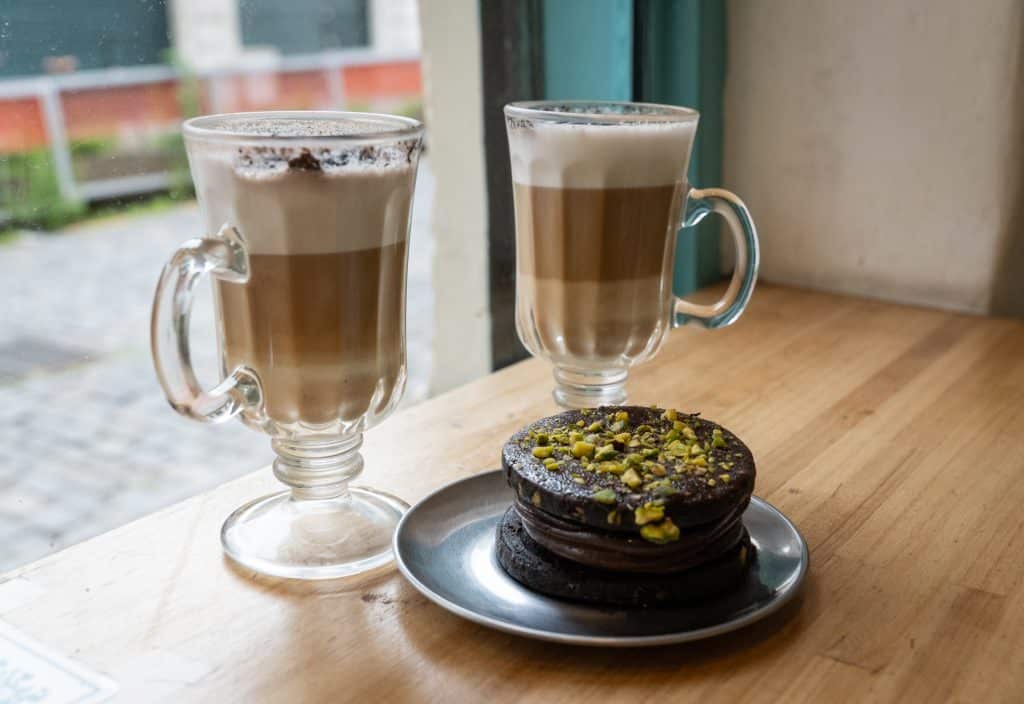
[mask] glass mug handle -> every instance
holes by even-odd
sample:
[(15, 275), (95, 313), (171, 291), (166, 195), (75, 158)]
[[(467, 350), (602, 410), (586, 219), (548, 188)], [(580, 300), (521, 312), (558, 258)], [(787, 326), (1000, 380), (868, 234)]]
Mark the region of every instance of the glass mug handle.
[(189, 322), (196, 284), (210, 274), (230, 281), (245, 282), (249, 276), (248, 256), (243, 237), (235, 228), (225, 224), (215, 236), (189, 240), (178, 249), (163, 269), (154, 298), (150, 327), (152, 355), (157, 376), (172, 408), (183, 415), (199, 421), (217, 423), (230, 419), (247, 407), (259, 406), (262, 395), (256, 374), (241, 365), (213, 389), (203, 390), (192, 367), (189, 343)]
[(693, 189), (688, 192), (683, 228), (696, 225), (711, 213), (716, 213), (724, 218), (732, 234), (736, 250), (736, 265), (728, 288), (720, 300), (713, 304), (697, 304), (675, 296), (674, 327), (693, 322), (710, 329), (728, 326), (740, 316), (746, 307), (755, 286), (759, 264), (759, 245), (755, 226), (748, 210), (740, 198), (729, 191), (717, 188)]

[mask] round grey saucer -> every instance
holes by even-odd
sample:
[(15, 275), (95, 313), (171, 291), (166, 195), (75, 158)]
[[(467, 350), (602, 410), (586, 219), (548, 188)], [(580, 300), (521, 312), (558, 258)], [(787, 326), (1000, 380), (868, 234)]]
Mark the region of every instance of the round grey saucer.
[(495, 550), (495, 527), (512, 500), (512, 493), (499, 469), (448, 484), (420, 501), (402, 517), (394, 536), (394, 552), (399, 570), (422, 594), (447, 610), (478, 623), (515, 634), (557, 642), (603, 646), (650, 646), (696, 640), (736, 630), (775, 612), (795, 596), (806, 575), (809, 562), (807, 544), (793, 524), (773, 506), (754, 496), (743, 520), (757, 549), (757, 558), (743, 586), (720, 598), (690, 606), (642, 609), (603, 608), (558, 600), (533, 592), (509, 577), (496, 561)]

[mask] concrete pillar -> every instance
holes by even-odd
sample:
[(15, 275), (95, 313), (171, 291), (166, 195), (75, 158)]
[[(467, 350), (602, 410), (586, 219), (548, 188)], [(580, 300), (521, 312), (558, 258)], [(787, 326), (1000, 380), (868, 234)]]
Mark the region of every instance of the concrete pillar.
[(437, 394), (488, 373), (491, 368), (490, 325), (488, 283), (487, 202), (482, 112), (481, 51), (477, 0), (448, 0), (438, 3), (425, 0), (421, 21), (426, 123), (431, 166), (437, 182), (432, 218), (435, 243), (433, 269), (435, 324), (431, 392)]

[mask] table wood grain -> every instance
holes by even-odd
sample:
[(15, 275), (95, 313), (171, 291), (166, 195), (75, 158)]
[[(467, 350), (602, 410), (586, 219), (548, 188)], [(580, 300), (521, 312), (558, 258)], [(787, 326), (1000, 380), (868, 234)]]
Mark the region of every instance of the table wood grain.
[[(614, 702), (687, 701), (1024, 701), (1024, 324), (900, 306), (779, 287), (761, 286), (744, 318), (732, 328), (713, 332), (689, 328), (674, 332), (656, 360), (635, 370), (630, 386), (633, 401), (700, 411), (740, 434), (754, 450), (759, 472), (756, 492), (790, 516), (807, 536), (813, 558), (804, 598), (769, 622), (711, 641), (645, 650), (598, 650), (533, 642), (468, 623), (426, 601), (394, 572), (373, 582), (300, 584), (256, 578), (223, 560), (217, 536), (223, 518), (240, 503), (275, 487), (266, 469), (4, 576), (0, 589), (0, 619), (120, 683), (120, 701), (301, 702)], [(529, 360), (401, 413), (367, 434), (365, 481), (414, 501), (449, 481), (497, 466), (501, 442), (523, 423), (554, 411), (549, 366)]]

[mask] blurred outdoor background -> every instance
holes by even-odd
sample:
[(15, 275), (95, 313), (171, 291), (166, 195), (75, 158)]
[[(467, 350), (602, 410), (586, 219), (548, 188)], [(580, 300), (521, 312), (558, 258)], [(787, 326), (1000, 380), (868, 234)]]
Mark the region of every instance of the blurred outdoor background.
[[(180, 132), (182, 119), (204, 113), (275, 109), (345, 109), (422, 116), (422, 97), (416, 0), (0, 0), (0, 441), (0, 573), (268, 463), (272, 456), (268, 439), (232, 422), (213, 429), (181, 418), (168, 408), (151, 369), (148, 335), (149, 310), (159, 269), (183, 240), (202, 235)], [(405, 404), (425, 398), (430, 367), (431, 304), (429, 211), (433, 185), (428, 157), (422, 162), (411, 248), (409, 329), (410, 375)], [(194, 309), (193, 348), (202, 381), (213, 384), (218, 377), (211, 296), (204, 290)]]

